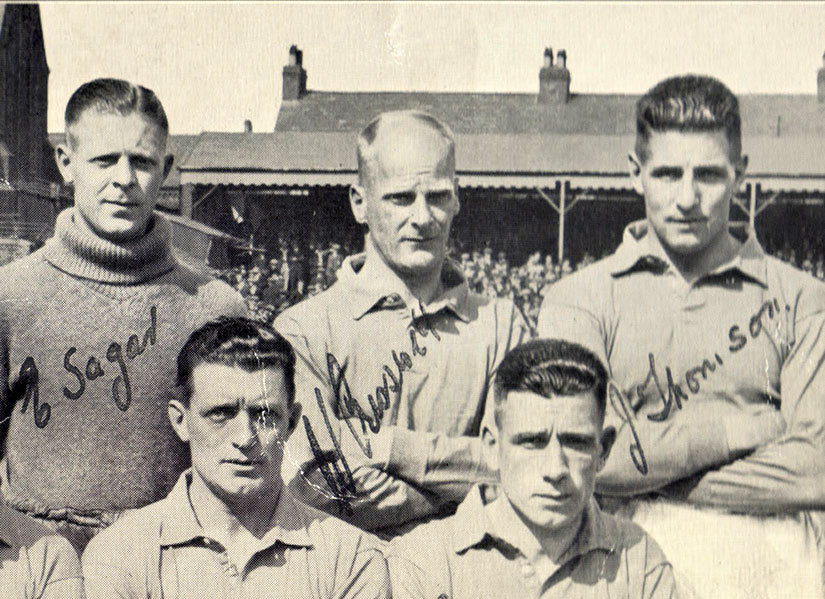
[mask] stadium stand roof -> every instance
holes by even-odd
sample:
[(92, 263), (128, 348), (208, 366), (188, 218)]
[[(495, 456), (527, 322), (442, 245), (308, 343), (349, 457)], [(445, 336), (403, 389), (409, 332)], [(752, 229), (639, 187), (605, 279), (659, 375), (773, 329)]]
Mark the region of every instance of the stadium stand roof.
[[(379, 113), (390, 110), (419, 109), (433, 114), (449, 125), (457, 136), (457, 172), (462, 186), (497, 187), (526, 187), (552, 185), (555, 178), (568, 177), (575, 186), (599, 188), (629, 188), (626, 157), (633, 144), (635, 131), (634, 112), (638, 95), (569, 93), (566, 101), (541, 101), (538, 93), (339, 92), (304, 90), (305, 80), (292, 86), (293, 97), (286, 97), (289, 76), (302, 72), (300, 50), (297, 59), (284, 68), (284, 97), (273, 133), (203, 133), (181, 169), (184, 183), (238, 185), (349, 185), (356, 171), (355, 142), (357, 133)], [(749, 176), (764, 186), (798, 190), (812, 189), (825, 190), (825, 104), (814, 94), (746, 94), (739, 96), (743, 122), (743, 146), (750, 159)]]

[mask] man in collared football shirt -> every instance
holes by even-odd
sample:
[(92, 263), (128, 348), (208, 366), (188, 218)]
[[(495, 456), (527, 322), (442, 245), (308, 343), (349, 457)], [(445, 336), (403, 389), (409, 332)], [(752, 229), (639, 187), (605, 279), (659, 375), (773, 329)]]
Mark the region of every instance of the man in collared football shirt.
[(90, 599), (137, 597), (152, 599), (210, 599), (284, 597), (299, 599), (389, 599), (390, 593), (387, 566), (376, 539), (343, 521), (298, 503), (284, 487), (280, 474), (284, 443), (298, 422), (300, 407), (294, 400), (294, 354), (288, 342), (276, 333), (245, 318), (224, 318), (206, 324), (191, 335), (178, 357), (178, 397), (169, 400), (169, 417), (176, 432), (190, 447), (192, 464), (165, 499), (125, 515), (91, 541), (83, 556), (86, 591)]
[(539, 334), (563, 336), (588, 346), (606, 361), (615, 384), (609, 396), (608, 421), (618, 428), (617, 443), (597, 482), (596, 491), (610, 498), (663, 545), (681, 586), (703, 597), (822, 596), (821, 513), (825, 504), (825, 284), (765, 254), (751, 230), (741, 239), (729, 225), (731, 198), (743, 180), (747, 161), (741, 150), (741, 124), (737, 99), (719, 80), (687, 75), (662, 81), (644, 95), (637, 104), (637, 139), (630, 161), (631, 178), (645, 202), (646, 219), (627, 226), (622, 244), (613, 255), (548, 287), (538, 324)]
[(472, 490), (453, 517), (427, 524), (393, 540), (388, 558), (395, 599), (499, 599), (533, 597), (544, 599), (594, 597), (667, 598), (674, 596), (673, 571), (656, 543), (637, 524), (602, 513), (592, 496), (596, 477), (610, 450), (616, 430), (603, 426), (607, 389), (607, 371), (593, 353), (578, 345), (558, 340), (536, 339), (513, 349), (502, 361), (495, 382), (495, 424), (485, 427), (481, 436), (492, 463), (500, 466), (501, 478), (498, 497), (489, 502), (479, 486)]
[(384, 113), (367, 126), (358, 139), (359, 182), (351, 187), (351, 207), (356, 220), (366, 226), (365, 253), (346, 258), (332, 287), (282, 313), (274, 327), (290, 341), (298, 354), (297, 385), (305, 416), (303, 430), (291, 438), (285, 458), (285, 477), (303, 500), (363, 527), (389, 536), (420, 521), (454, 510), (476, 481), (494, 479), (497, 474), (483, 462), (479, 436), (491, 390), (494, 371), (508, 349), (527, 336), (528, 328), (511, 301), (486, 298), (471, 292), (459, 266), (446, 257), (451, 224), (459, 209), (455, 171), (455, 145), (451, 131), (431, 115), (412, 111)]
[(84, 595), (80, 562), (74, 549), (66, 539), (56, 534), (40, 522), (0, 502), (0, 595), (5, 599), (83, 599)]

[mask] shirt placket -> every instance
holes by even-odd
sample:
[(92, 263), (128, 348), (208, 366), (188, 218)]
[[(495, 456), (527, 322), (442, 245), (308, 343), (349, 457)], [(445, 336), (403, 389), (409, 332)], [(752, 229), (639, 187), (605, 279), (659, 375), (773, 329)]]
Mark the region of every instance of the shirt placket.
[(224, 547), (219, 543), (208, 538), (204, 538), (204, 545), (216, 553), (218, 560), (226, 579), (228, 588), (230, 592), (231, 599), (243, 599), (242, 579), (240, 569), (232, 562), (228, 553)]
[(532, 561), (519, 550), (517, 559), (524, 586), (529, 592), (531, 597), (538, 599), (541, 597), (541, 593), (544, 581), (540, 580), (535, 566)]

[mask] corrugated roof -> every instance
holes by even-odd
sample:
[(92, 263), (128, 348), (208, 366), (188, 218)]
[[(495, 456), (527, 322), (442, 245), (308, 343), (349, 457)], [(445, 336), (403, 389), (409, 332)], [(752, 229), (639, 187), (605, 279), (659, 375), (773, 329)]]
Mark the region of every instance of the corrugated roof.
[[(298, 101), (283, 101), (274, 131), (332, 132), (359, 131), (382, 111), (404, 109), (421, 109), (443, 120), (458, 134), (505, 134), (622, 135), (634, 133), (634, 110), (638, 95), (572, 94), (567, 104), (538, 104), (536, 94), (394, 92), (328, 92), (310, 91)], [(782, 135), (825, 135), (825, 103), (820, 103), (815, 95), (778, 95), (760, 94), (739, 96), (745, 135), (775, 135), (778, 125)]]

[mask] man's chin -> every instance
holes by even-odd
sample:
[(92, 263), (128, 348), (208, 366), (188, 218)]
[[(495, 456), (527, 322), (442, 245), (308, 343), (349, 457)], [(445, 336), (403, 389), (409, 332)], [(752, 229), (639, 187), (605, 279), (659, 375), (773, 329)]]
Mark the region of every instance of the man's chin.
[(684, 235), (673, 235), (666, 237), (663, 241), (662, 245), (671, 253), (683, 256), (689, 256), (694, 254), (701, 253), (707, 246), (707, 241), (692, 235), (686, 234)]
[(424, 250), (419, 250), (410, 253), (402, 257), (400, 267), (404, 270), (412, 272), (423, 272), (434, 269), (440, 266), (443, 258), (432, 252)]
[(124, 243), (132, 241), (141, 237), (146, 233), (148, 226), (148, 222), (141, 223), (129, 220), (121, 219), (108, 219), (105, 223), (101, 223), (101, 226), (95, 228), (95, 231), (99, 237), (117, 243)]

